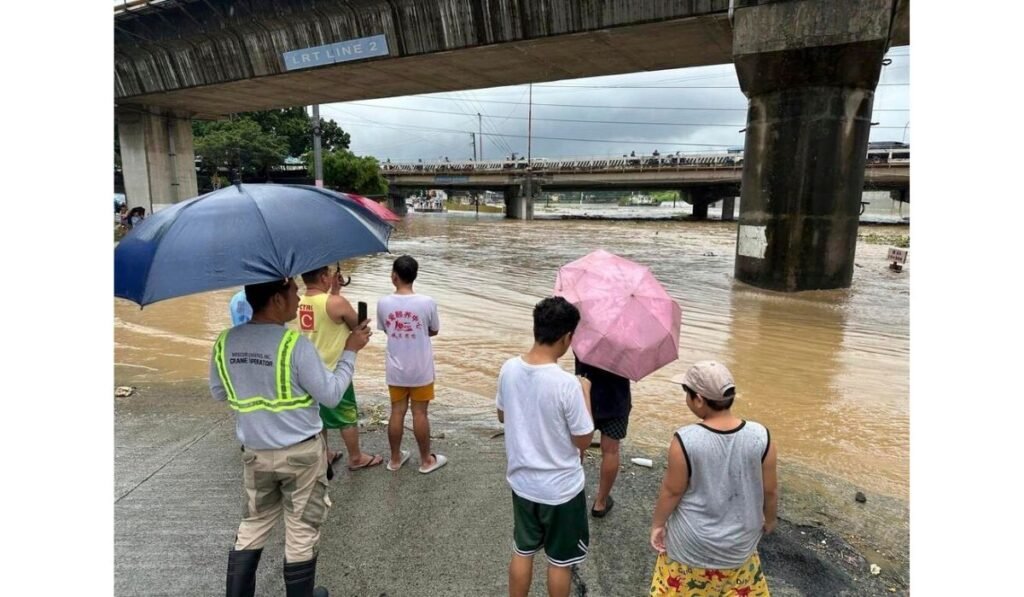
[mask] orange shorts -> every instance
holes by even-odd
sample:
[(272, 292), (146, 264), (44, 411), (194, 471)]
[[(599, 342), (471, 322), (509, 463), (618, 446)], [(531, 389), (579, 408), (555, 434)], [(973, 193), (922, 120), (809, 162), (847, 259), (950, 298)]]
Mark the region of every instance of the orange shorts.
[(413, 401), (424, 402), (428, 402), (434, 399), (434, 383), (428, 385), (416, 387), (388, 386), (391, 402), (398, 402), (408, 398)]

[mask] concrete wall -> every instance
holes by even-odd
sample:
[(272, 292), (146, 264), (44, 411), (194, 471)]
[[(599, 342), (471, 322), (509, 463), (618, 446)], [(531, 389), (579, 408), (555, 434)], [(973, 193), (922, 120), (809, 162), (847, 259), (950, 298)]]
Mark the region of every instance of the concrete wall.
[(118, 109), (116, 114), (121, 152), (123, 177), (128, 205), (145, 207), (149, 213), (198, 195), (191, 121), (185, 116), (172, 113), (162, 113), (158, 108), (142, 109), (127, 107)]

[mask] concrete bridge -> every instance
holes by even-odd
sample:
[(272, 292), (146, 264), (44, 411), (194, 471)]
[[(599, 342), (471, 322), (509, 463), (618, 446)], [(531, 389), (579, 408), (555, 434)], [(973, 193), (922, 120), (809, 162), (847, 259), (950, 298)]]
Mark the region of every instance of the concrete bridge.
[(733, 62), (749, 102), (736, 273), (739, 279), (758, 286), (783, 290), (845, 287), (850, 284), (872, 104), (884, 54), (891, 45), (909, 44), (909, 0), (544, 0), (373, 0), (322, 2), (310, 0), (129, 0), (114, 7), (114, 92), (127, 199), (130, 205), (172, 203), (197, 194), (190, 119), (223, 117), (233, 112), (557, 80)]
[[(543, 191), (644, 190), (677, 190), (685, 201), (693, 205), (693, 216), (698, 219), (706, 219), (709, 205), (723, 200), (723, 219), (734, 220), (734, 198), (741, 195), (743, 155), (717, 154), (692, 154), (683, 156), (646, 156), (615, 158), (556, 160), (536, 158), (529, 169), (526, 161), (455, 162), (443, 161), (381, 164), (381, 172), (389, 181), (393, 210), (404, 209), (404, 195), (427, 189), (439, 189), (447, 191), (499, 191), (505, 194), (506, 214), (517, 219), (532, 219), (533, 197)], [(864, 169), (864, 190), (889, 190), (894, 200), (909, 202), (910, 160), (891, 161), (869, 162)]]

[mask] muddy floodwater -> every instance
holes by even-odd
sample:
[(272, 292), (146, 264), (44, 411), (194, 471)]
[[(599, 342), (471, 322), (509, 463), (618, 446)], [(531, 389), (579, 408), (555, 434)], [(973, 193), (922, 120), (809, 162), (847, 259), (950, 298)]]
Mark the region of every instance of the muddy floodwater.
[[(504, 360), (530, 347), (533, 304), (551, 293), (558, 267), (600, 247), (649, 266), (683, 309), (679, 361), (635, 384), (629, 441), (635, 448), (663, 452), (676, 426), (693, 421), (670, 377), (698, 359), (715, 358), (732, 369), (738, 386), (737, 414), (768, 425), (784, 461), (840, 479), (866, 491), (905, 501), (908, 493), (909, 457), (909, 265), (899, 274), (886, 269), (887, 243), (876, 244), (879, 236), (910, 235), (907, 226), (861, 226), (853, 285), (849, 290), (780, 294), (758, 290), (733, 280), (736, 224), (723, 222), (541, 221), (524, 222), (467, 214), (413, 214), (398, 225), (390, 245), (393, 253), (351, 260), (343, 265), (354, 281), (344, 292), (351, 301), (368, 301), (372, 317), (377, 299), (391, 291), (389, 273), (393, 256), (409, 253), (421, 262), (417, 292), (433, 296), (439, 304), (442, 331), (434, 340), (440, 401), (446, 386), (466, 391), (476, 403), (459, 406), (489, 408), (493, 403), (497, 373)], [(230, 323), (227, 304), (235, 288), (156, 303), (141, 310), (132, 303), (115, 298), (115, 379), (119, 386), (206, 378), (210, 352), (216, 334)], [(383, 335), (378, 333), (358, 359), (356, 383), (383, 380)], [(562, 366), (572, 368), (571, 357)]]

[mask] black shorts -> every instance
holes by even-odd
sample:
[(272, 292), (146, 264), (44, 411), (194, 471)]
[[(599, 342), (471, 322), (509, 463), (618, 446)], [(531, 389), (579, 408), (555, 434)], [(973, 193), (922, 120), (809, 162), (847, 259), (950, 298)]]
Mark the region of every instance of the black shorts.
[(586, 559), (589, 546), (589, 533), (585, 492), (581, 490), (576, 496), (567, 502), (555, 506), (537, 503), (526, 499), (512, 492), (514, 521), (513, 538), (513, 549), (516, 554), (526, 557), (531, 557), (543, 547), (549, 563), (557, 567), (567, 567), (581, 563)]
[(602, 437), (606, 436), (612, 439), (621, 440), (625, 438), (627, 434), (628, 422), (628, 416), (624, 417), (606, 418), (594, 420), (595, 428), (601, 432)]

